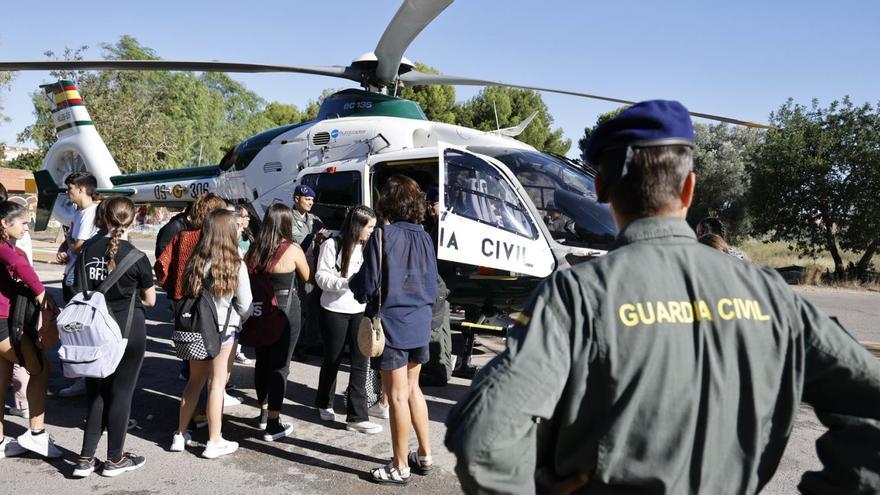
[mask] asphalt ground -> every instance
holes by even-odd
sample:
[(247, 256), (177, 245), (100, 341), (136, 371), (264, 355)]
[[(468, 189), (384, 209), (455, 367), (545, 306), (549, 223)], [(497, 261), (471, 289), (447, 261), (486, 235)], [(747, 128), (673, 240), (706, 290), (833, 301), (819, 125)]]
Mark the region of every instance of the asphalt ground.
[[(129, 432), (125, 449), (147, 457), (144, 468), (115, 478), (104, 478), (96, 474), (84, 479), (72, 478), (73, 463), (81, 448), (86, 402), (84, 397), (61, 399), (55, 394), (68, 383), (54, 361), (47, 410), (47, 429), (64, 452), (64, 458), (50, 461), (29, 457), (3, 459), (0, 477), (0, 493), (44, 493), (59, 494), (91, 492), (100, 494), (201, 493), (210, 494), (251, 492), (344, 494), (357, 493), (400, 493), (401, 487), (375, 485), (367, 480), (368, 469), (384, 464), (392, 453), (387, 421), (377, 420), (386, 430), (374, 436), (345, 431), (343, 414), (332, 424), (322, 423), (313, 407), (320, 359), (292, 363), (283, 414), (297, 425), (293, 436), (276, 442), (263, 442), (254, 419), (257, 415), (252, 366), (235, 365), (232, 379), (244, 404), (224, 409), (223, 437), (241, 443), (237, 453), (214, 460), (200, 459), (201, 447), (192, 447), (179, 454), (167, 451), (177, 420), (179, 397), (185, 383), (178, 380), (179, 365), (170, 340), (170, 315), (164, 295), (160, 294), (158, 305), (147, 312), (147, 351), (131, 413), (139, 425)], [(470, 382), (456, 377), (446, 388), (424, 387), (429, 409), (432, 445), (436, 468), (428, 477), (414, 475), (408, 489), (423, 493), (456, 493), (461, 491), (453, 470), (454, 458), (442, 445), (445, 418), (453, 404), (461, 397)], [(808, 299), (835, 316), (860, 339), (880, 342), (880, 293), (815, 289), (800, 290)], [(820, 467), (814, 448), (814, 442), (824, 430), (808, 407), (803, 407), (778, 472), (763, 493), (793, 495), (802, 472)], [(59, 281), (62, 267), (37, 262), (37, 270), (60, 301)], [(503, 342), (495, 337), (480, 340), (474, 362), (484, 363), (503, 347)], [(26, 420), (6, 415), (5, 434), (13, 437), (25, 431)], [(152, 239), (134, 242), (146, 252), (152, 253)], [(347, 373), (341, 372), (336, 389), (341, 393), (347, 382)], [(207, 434), (205, 430), (197, 430), (193, 439), (204, 443)], [(103, 460), (107, 442), (103, 438), (98, 448), (98, 457)], [(341, 396), (337, 395), (336, 410), (344, 413)]]

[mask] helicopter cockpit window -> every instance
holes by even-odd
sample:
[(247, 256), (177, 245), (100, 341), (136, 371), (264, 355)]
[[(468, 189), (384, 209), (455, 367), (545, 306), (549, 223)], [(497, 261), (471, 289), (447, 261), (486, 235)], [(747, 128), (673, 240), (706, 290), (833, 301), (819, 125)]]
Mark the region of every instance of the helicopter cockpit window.
[(617, 229), (607, 207), (597, 201), (593, 179), (588, 173), (576, 165), (551, 155), (529, 150), (488, 147), (470, 147), (474, 152), (494, 157), (503, 163), (515, 174), (536, 207), (543, 215), (546, 224), (553, 238), (568, 245), (605, 249), (609, 247), (617, 235)]
[(301, 183), (308, 185), (317, 192), (312, 212), (322, 220), (326, 228), (333, 230), (340, 230), (346, 214), (349, 208), (363, 203), (361, 196), (361, 179), (359, 171), (326, 173), (307, 175), (302, 178)]
[(485, 161), (453, 149), (447, 149), (444, 156), (446, 167), (446, 207), (451, 213), (506, 230), (531, 239), (537, 238), (537, 229), (529, 219), (524, 206), (519, 200), (506, 179), (495, 169)]

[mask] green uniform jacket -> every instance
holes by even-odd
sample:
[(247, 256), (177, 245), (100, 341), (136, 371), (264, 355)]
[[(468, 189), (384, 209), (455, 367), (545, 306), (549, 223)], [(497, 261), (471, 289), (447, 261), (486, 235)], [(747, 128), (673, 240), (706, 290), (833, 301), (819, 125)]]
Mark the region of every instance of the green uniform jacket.
[(302, 244), (303, 240), (310, 234), (312, 234), (324, 227), (323, 224), (319, 218), (313, 214), (309, 212), (302, 214), (295, 207), (292, 209), (293, 217), (293, 221), (292, 230), (293, 240), (299, 244)]
[(770, 480), (783, 453), (801, 402), (810, 403), (829, 430), (816, 443), (825, 470), (805, 474), (798, 488), (805, 493), (880, 493), (880, 364), (836, 323), (790, 289), (773, 270), (758, 267), (699, 244), (684, 220), (662, 217), (636, 220), (621, 233), (613, 250), (604, 257), (555, 273), (538, 288), (508, 340), (508, 348), (477, 375), (470, 390), (449, 414), (446, 446), (458, 456), (457, 472), (466, 492), (528, 493), (534, 491), (536, 467), (559, 481), (586, 472), (591, 478), (582, 493), (717, 494), (756, 493)]

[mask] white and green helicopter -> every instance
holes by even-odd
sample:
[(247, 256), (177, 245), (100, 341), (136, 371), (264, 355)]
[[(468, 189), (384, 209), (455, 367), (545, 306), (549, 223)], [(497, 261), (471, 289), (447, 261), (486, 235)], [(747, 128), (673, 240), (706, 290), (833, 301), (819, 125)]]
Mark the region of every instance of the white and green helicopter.
[[(461, 329), (472, 332), (503, 332), (538, 282), (556, 270), (602, 254), (617, 233), (606, 206), (597, 203), (591, 169), (565, 158), (544, 153), (514, 138), (528, 126), (531, 117), (516, 127), (487, 132), (428, 120), (417, 103), (390, 95), (402, 86), (441, 84), (516, 87), (629, 104), (626, 100), (562, 90), (419, 72), (402, 54), (412, 41), (453, 0), (405, 0), (385, 31), (375, 50), (360, 57), (347, 66), (304, 66), (153, 60), (0, 62), (0, 70), (174, 70), (240, 72), (288, 72), (340, 77), (360, 83), (362, 89), (347, 89), (325, 98), (316, 119), (268, 130), (239, 143), (218, 165), (123, 175), (96, 130), (73, 81), (63, 81), (43, 86), (54, 107), (53, 117), (59, 140), (49, 149), (41, 170), (35, 174), (39, 193), (37, 228), (45, 228), (50, 215), (66, 223), (74, 212), (61, 186), (67, 174), (84, 169), (97, 177), (102, 193), (126, 195), (137, 203), (180, 205), (207, 191), (248, 205), (259, 218), (273, 202), (291, 203), (294, 187), (308, 183), (317, 193), (313, 210), (330, 229), (339, 228), (347, 208), (360, 204), (373, 205), (385, 179), (398, 172), (410, 176), (425, 190), (438, 186), (441, 211), (437, 256), (449, 270), (443, 275), (451, 292), (449, 299)], [(767, 126), (709, 114), (692, 115), (754, 128)]]

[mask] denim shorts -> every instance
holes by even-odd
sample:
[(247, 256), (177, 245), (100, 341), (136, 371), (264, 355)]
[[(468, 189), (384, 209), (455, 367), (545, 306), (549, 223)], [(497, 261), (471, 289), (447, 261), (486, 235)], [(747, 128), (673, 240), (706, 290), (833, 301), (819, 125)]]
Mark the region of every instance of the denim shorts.
[(390, 371), (405, 367), (408, 363), (421, 364), (427, 363), (429, 359), (429, 348), (427, 345), (422, 347), (411, 349), (397, 349), (386, 345), (382, 355), (377, 359), (379, 362), (379, 369), (382, 371)]

